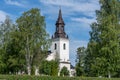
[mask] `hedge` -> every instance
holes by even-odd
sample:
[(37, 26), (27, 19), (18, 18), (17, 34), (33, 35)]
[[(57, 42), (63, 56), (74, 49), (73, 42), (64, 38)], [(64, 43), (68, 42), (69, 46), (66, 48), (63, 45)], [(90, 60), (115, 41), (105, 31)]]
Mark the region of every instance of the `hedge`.
[(120, 80), (120, 78), (110, 78), (112, 79), (107, 78), (103, 78), (91, 77), (60, 77), (46, 76), (35, 76), (21, 75), (0, 75), (0, 80)]

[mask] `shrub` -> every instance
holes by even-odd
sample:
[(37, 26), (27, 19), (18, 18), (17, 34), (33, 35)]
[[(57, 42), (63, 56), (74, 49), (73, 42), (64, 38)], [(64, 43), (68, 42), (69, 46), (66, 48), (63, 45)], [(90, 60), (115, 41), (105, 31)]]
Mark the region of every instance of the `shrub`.
[(68, 76), (69, 75), (69, 71), (68, 71), (67, 67), (64, 66), (61, 70), (60, 72), (60, 76)]

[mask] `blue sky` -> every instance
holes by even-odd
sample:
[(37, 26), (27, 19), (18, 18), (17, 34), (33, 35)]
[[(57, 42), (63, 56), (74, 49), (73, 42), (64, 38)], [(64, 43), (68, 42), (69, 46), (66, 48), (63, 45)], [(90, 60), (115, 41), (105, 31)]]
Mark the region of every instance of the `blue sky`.
[(99, 5), (98, 1), (100, 0), (0, 0), (0, 21), (4, 21), (6, 15), (9, 15), (13, 22), (22, 15), (22, 13), (32, 8), (39, 8), (41, 13), (41, 15), (45, 16), (46, 25), (46, 29), (47, 31), (50, 35), (54, 34), (55, 30), (55, 23), (57, 19), (58, 15), (58, 12), (61, 5), (62, 13), (62, 14), (65, 24), (65, 30), (66, 32), (69, 36), (70, 42), (70, 59), (72, 64), (75, 65), (76, 48), (77, 49), (79, 47), (84, 46), (86, 47), (89, 40), (89, 36), (90, 26), (91, 23), (96, 21), (95, 18), (96, 20), (95, 10), (97, 10), (99, 9)]

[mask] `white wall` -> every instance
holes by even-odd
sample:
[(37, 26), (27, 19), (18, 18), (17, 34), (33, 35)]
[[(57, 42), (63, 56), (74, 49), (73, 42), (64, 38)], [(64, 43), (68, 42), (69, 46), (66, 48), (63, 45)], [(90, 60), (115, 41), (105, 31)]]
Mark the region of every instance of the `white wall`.
[[(62, 39), (61, 37), (60, 42), (60, 60), (63, 61), (68, 62), (69, 58), (69, 40), (67, 39)], [(66, 49), (64, 51), (63, 47), (64, 43), (66, 45)]]
[(59, 66), (60, 70), (65, 66), (66, 68), (67, 66), (67, 68), (70, 72), (70, 63), (60, 63)]
[[(52, 40), (52, 44), (51, 49), (52, 53), (57, 53), (58, 54), (61, 61), (65, 61), (68, 62), (69, 58), (69, 40), (64, 38), (57, 38)], [(64, 51), (63, 47), (64, 43), (66, 45), (66, 49)], [(56, 42), (57, 46), (57, 49), (56, 50), (54, 49), (55, 45)]]
[[(61, 38), (57, 38), (52, 40), (51, 51), (53, 53), (57, 53), (59, 57), (60, 61), (59, 66), (59, 71), (60, 73), (60, 71), (64, 66), (68, 68), (67, 69), (70, 71), (68, 72), (72, 72), (70, 70), (70, 66), (69, 53), (69, 39)], [(66, 45), (66, 49), (63, 48), (64, 43)], [(55, 44), (57, 44), (57, 48), (55, 51)], [(59, 73), (57, 74), (59, 75)]]
[(51, 60), (55, 60), (56, 53), (52, 53), (48, 55), (46, 59), (46, 60), (51, 61)]

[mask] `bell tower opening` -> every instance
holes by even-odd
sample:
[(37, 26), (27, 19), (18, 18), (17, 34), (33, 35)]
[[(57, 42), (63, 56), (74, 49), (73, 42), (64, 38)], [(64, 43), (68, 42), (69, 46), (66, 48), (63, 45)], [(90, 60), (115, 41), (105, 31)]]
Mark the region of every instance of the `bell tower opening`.
[(57, 44), (55, 43), (54, 48), (56, 51), (57, 47)]
[(66, 44), (64, 42), (63, 47), (64, 51), (66, 48)]

